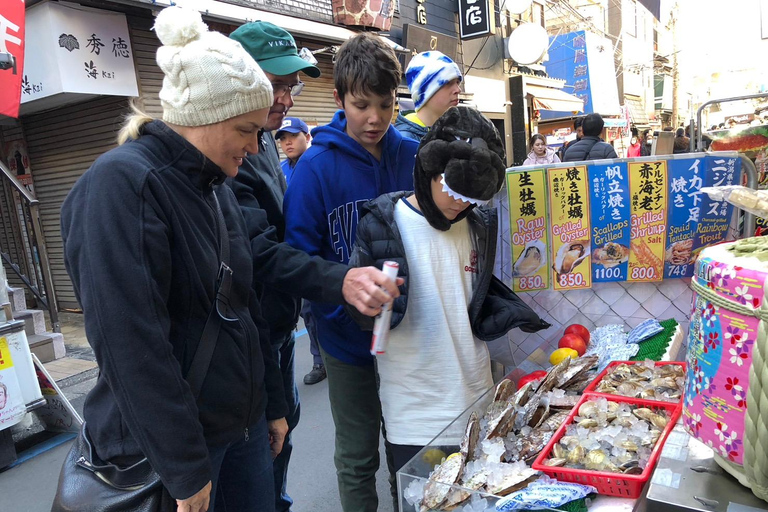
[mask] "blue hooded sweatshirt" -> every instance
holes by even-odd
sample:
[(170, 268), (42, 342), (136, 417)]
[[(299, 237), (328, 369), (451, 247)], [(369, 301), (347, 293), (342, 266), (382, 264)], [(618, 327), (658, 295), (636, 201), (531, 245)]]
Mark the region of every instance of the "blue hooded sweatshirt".
[[(413, 172), (418, 142), (405, 138), (391, 124), (382, 140), (382, 156), (380, 161), (345, 133), (346, 121), (344, 110), (339, 110), (329, 124), (312, 130), (312, 145), (297, 163), (285, 196), (284, 207), (287, 243), (312, 255), (318, 255), (327, 260), (347, 264), (355, 242), (359, 208), (369, 200), (386, 193), (413, 189)], [(370, 353), (371, 333), (362, 331), (344, 311), (343, 307), (325, 303), (312, 303), (312, 312), (316, 319), (318, 338), (324, 350), (332, 356), (348, 364), (365, 365), (374, 363)]]

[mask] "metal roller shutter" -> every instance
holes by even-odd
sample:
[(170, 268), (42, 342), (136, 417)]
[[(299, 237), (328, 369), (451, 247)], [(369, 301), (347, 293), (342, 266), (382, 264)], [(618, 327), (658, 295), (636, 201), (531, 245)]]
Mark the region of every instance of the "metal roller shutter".
[[(63, 201), (76, 181), (90, 166), (97, 157), (116, 146), (116, 133), (128, 109), (126, 97), (102, 97), (42, 113), (25, 116), (22, 121), (31, 160), (36, 194), (41, 203), (40, 210), (55, 288), (60, 308), (79, 309), (72, 286), (64, 265), (62, 240), (60, 230), (60, 209)], [(160, 115), (160, 107), (157, 93), (163, 74), (155, 63), (154, 57), (158, 42), (153, 33), (149, 32), (152, 19), (129, 17), (131, 40), (140, 88), (147, 96), (143, 107), (151, 114)]]
[[(331, 52), (327, 52), (315, 55), (318, 61), (318, 66), (321, 71), (321, 77), (314, 79), (300, 73), (301, 78), (306, 84), (300, 96), (294, 98), (294, 106), (289, 112), (289, 116), (301, 118), (309, 125), (319, 126), (326, 124), (330, 121), (338, 108), (335, 103), (333, 96), (334, 85), (333, 80), (333, 65)], [(303, 40), (297, 39), (297, 45), (300, 49), (303, 45), (311, 50), (322, 49), (324, 45)]]

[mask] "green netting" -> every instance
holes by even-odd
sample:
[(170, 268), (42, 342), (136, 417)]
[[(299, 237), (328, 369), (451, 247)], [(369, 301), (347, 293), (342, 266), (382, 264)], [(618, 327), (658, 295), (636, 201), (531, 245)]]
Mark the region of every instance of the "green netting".
[(639, 343), (639, 351), (631, 360), (636, 361), (640, 361), (648, 359), (655, 361), (660, 361), (662, 357), (666, 352), (671, 341), (678, 324), (674, 319), (667, 319), (659, 322), (665, 330), (647, 340)]

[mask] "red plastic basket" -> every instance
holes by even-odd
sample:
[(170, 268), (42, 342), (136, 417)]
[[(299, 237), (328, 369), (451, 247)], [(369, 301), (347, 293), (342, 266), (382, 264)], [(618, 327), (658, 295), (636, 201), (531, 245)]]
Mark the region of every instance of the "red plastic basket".
[[(599, 494), (629, 498), (635, 498), (639, 497), (646, 483), (649, 479), (662, 450), (664, 442), (679, 418), (682, 410), (682, 405), (677, 403), (652, 401), (619, 396), (591, 393), (585, 393), (547, 445), (534, 462), (531, 468), (542, 472), (560, 481), (572, 482), (594, 486)], [(573, 422), (573, 418), (578, 415), (578, 409), (584, 402), (598, 398), (605, 398), (609, 401), (628, 404), (655, 409), (664, 409), (669, 417), (669, 421), (655, 445), (650, 455), (648, 463), (641, 475), (631, 475), (618, 473), (547, 466), (544, 462), (550, 455), (554, 446), (564, 435), (567, 426)]]
[[(636, 364), (642, 364), (642, 361), (613, 361), (585, 388), (584, 393), (590, 393), (607, 397), (616, 396), (623, 396), (599, 392), (595, 391), (598, 385), (609, 372), (618, 365), (625, 364), (631, 365)], [(687, 371), (687, 366), (685, 362), (677, 361), (668, 361), (664, 362), (655, 362), (655, 366), (676, 365), (682, 366), (684, 373)], [(660, 400), (644, 399), (643, 400), (650, 402), (677, 404), (681, 403), (684, 395), (681, 393), (681, 397), (678, 401), (674, 402)], [(630, 399), (634, 397), (626, 397)]]

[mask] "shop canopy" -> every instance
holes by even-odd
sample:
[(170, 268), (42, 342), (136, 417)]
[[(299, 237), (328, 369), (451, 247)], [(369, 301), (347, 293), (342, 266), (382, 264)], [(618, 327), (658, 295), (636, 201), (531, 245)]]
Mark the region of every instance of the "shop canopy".
[(546, 110), (562, 112), (575, 112), (573, 113), (583, 112), (584, 107), (582, 99), (558, 89), (533, 85), (527, 85), (526, 89), (527, 93), (532, 99), (534, 108), (538, 110)]
[(628, 108), (630, 117), (636, 128), (649, 128), (650, 124), (649, 119), (642, 102), (641, 98), (639, 96), (629, 95), (624, 95), (624, 105)]

